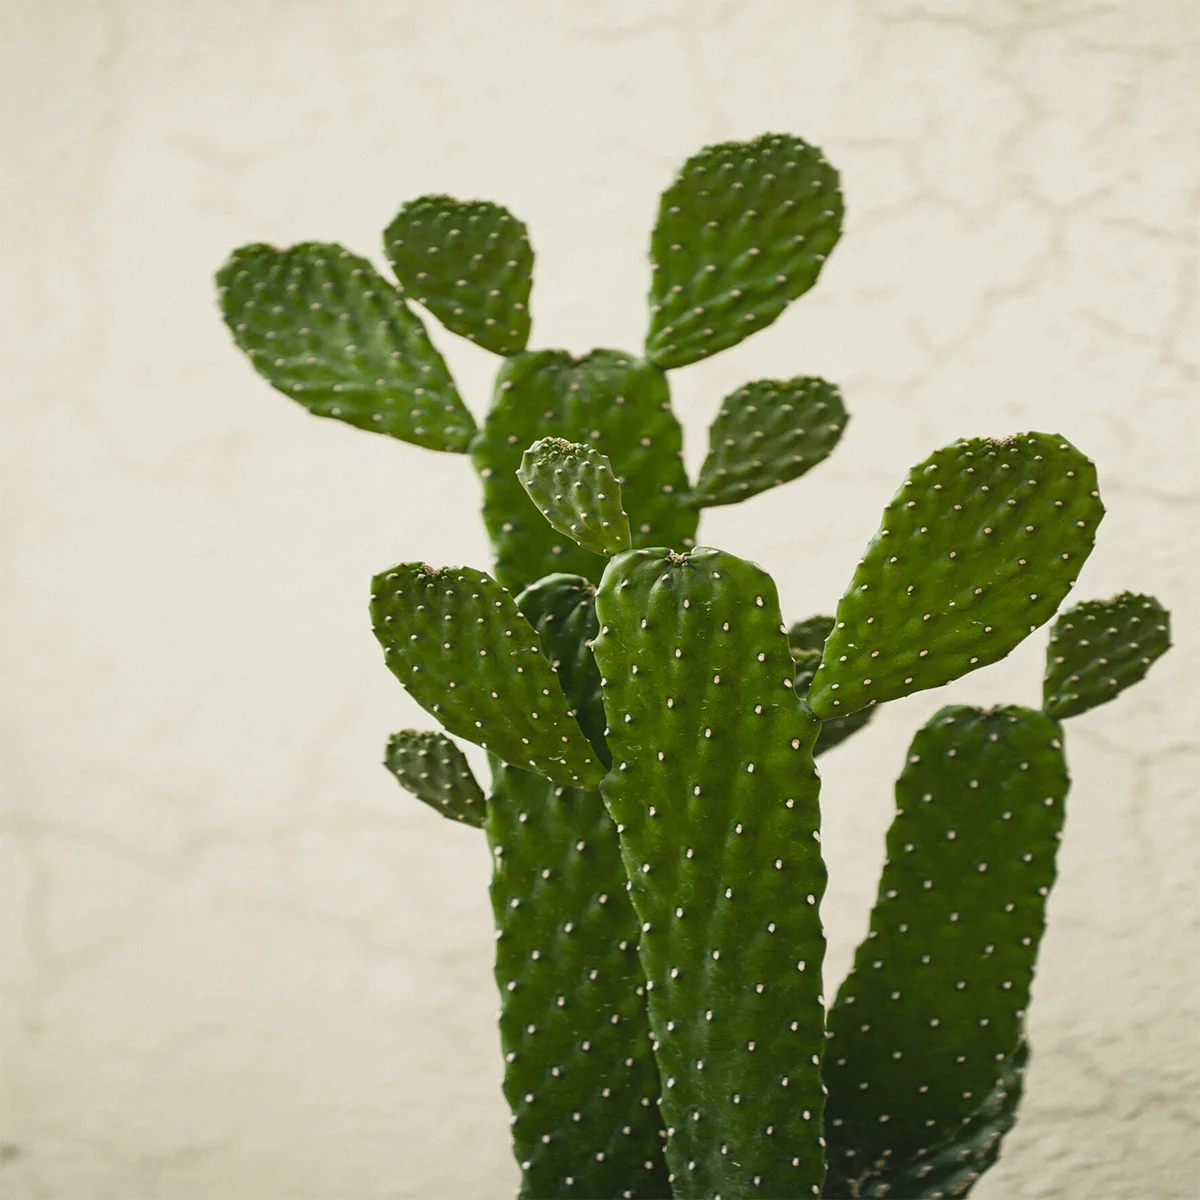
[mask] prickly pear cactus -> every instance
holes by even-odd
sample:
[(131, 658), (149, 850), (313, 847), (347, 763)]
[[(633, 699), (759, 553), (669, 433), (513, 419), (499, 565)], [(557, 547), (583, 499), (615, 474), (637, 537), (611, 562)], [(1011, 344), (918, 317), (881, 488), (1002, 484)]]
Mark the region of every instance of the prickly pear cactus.
[[(396, 282), (336, 243), (243, 246), (217, 273), (221, 313), (258, 374), (313, 413), (434, 450), (468, 454), (480, 477), (495, 572), (402, 563), (374, 577), (370, 613), (388, 668), (447, 732), (404, 730), (389, 739), (384, 765), (415, 798), (459, 824), (483, 830), (490, 848), (504, 1078), (523, 1197), (943, 1199), (968, 1195), (1015, 1123), (1029, 1051), (1025, 1021), (1069, 786), (1062, 724), (1137, 683), (1170, 645), (1169, 614), (1154, 597), (1128, 592), (1065, 611), (1050, 630), (1042, 708), (943, 708), (916, 735), (896, 787), (897, 808), (870, 928), (828, 1014), (823, 999), (819, 779), (813, 757), (864, 731), (879, 704), (940, 685), (999, 659), (1055, 615), (1090, 553), (1103, 512), (1093, 463), (1057, 433), (961, 439), (911, 469), (831, 616), (783, 624), (774, 584), (761, 568), (724, 551), (694, 547), (701, 512), (799, 479), (833, 452), (849, 420), (838, 387), (814, 376), (749, 382), (724, 397), (698, 478), (688, 480), (667, 372), (716, 354), (769, 324), (815, 283), (842, 230), (839, 175), (818, 149), (788, 134), (702, 149), (664, 192), (650, 245), (650, 323), (643, 354), (529, 349), (533, 253), (526, 225), (499, 204), (427, 194), (402, 206), (383, 239)], [(411, 301), (452, 331), (501, 356), (491, 404), (477, 427)], [(492, 779), (486, 796), (450, 733), (488, 749)]]

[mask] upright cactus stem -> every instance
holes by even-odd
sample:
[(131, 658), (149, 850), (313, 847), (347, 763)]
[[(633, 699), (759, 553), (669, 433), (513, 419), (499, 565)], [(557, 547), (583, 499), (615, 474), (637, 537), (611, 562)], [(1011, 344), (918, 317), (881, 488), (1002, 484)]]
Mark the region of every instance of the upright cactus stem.
[[(697, 479), (689, 482), (667, 372), (704, 360), (769, 325), (816, 282), (842, 231), (840, 176), (818, 148), (787, 133), (702, 148), (664, 192), (650, 243), (650, 319), (643, 352), (529, 349), (533, 251), (526, 226), (500, 204), (428, 194), (404, 204), (383, 235), (396, 283), (335, 242), (242, 246), (217, 273), (220, 308), (235, 341), (264, 379), (313, 413), (430, 449), (467, 454), (480, 478), (494, 572), (405, 561), (374, 577), (369, 611), (388, 669), (445, 730), (401, 730), (388, 740), (384, 766), (408, 792), (446, 818), (483, 830), (491, 853), (500, 1034), (521, 1200), (799, 1200), (949, 1200), (969, 1195), (1017, 1119), (1029, 1049), (1026, 1019), (1069, 788), (1061, 722), (1108, 702), (1142, 678), (1170, 645), (1170, 615), (1155, 597), (1132, 592), (1079, 604), (1057, 617), (1046, 649), (1042, 709), (944, 707), (916, 733), (895, 789), (896, 810), (870, 927), (827, 1015), (822, 990), (823, 947), (818, 756), (864, 731), (879, 706), (998, 661), (1057, 612), (1090, 554), (1103, 513), (1094, 463), (1058, 433), (963, 439), (937, 450), (907, 473), (835, 610), (784, 626), (774, 583), (758, 565), (695, 542), (701, 513), (797, 480), (833, 453), (849, 420), (838, 386), (814, 375), (751, 380), (723, 398)], [(488, 410), (477, 427), (412, 302), (453, 332), (502, 357)], [(485, 796), (453, 734), (488, 750), (492, 782)]]

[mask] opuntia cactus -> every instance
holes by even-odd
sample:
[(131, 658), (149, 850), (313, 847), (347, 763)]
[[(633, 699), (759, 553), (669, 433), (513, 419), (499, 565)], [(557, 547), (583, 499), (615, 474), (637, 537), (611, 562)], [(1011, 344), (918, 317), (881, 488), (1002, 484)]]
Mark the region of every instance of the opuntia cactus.
[[(701, 360), (764, 327), (814, 284), (841, 231), (839, 177), (818, 150), (787, 134), (703, 149), (664, 193), (651, 243), (650, 319), (643, 357), (607, 349), (581, 356), (528, 348), (533, 254), (525, 225), (497, 204), (427, 195), (405, 204), (384, 237), (397, 285), (339, 245), (245, 246), (218, 273), (224, 318), (260, 374), (312, 411), (427, 448), (469, 454), (481, 477), (495, 573), (402, 562), (374, 578), (370, 614), (389, 669), (446, 731), (487, 749), (493, 778), (485, 796), (458, 745), (442, 732), (403, 730), (388, 741), (385, 765), (408, 791), (446, 817), (484, 830), (492, 853), (501, 1039), (522, 1197), (963, 1197), (995, 1159), (1017, 1113), (1029, 1051), (1025, 1020), (1069, 788), (1061, 721), (1108, 701), (1142, 677), (1169, 645), (1169, 616), (1155, 598), (1127, 593), (1067, 610), (1051, 630), (1041, 709), (942, 708), (916, 735), (896, 787), (897, 809), (870, 928), (828, 1013), (822, 987), (820, 781), (813, 759), (865, 728), (877, 706), (997, 661), (1056, 613), (1092, 549), (1103, 512), (1093, 463), (1058, 433), (968, 438), (937, 450), (907, 474), (835, 611), (785, 625), (773, 582), (757, 564), (694, 542), (701, 512), (798, 479), (835, 449), (848, 420), (837, 386), (812, 376), (750, 382), (726, 397), (710, 430), (709, 453), (694, 484), (687, 479), (665, 372)], [(409, 298), (458, 334), (503, 357), (488, 417), (477, 430)]]

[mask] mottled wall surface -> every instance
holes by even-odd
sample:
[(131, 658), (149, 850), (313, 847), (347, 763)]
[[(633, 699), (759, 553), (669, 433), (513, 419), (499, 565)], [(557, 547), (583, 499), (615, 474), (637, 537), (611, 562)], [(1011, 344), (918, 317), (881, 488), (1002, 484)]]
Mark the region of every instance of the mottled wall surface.
[[(211, 273), (236, 243), (333, 238), (379, 258), (379, 233), (403, 199), (431, 190), (502, 200), (529, 223), (537, 252), (534, 346), (640, 346), (648, 234), (658, 193), (685, 155), (707, 142), (787, 129), (820, 144), (844, 173), (848, 228), (819, 285), (770, 330), (673, 378), (694, 468), (719, 397), (752, 376), (821, 373), (842, 383), (853, 419), (839, 452), (808, 479), (705, 517), (702, 538), (757, 559), (777, 577), (788, 617), (830, 609), (905, 468), (954, 436), (1061, 430), (1096, 459), (1110, 512), (1076, 594), (1149, 589), (1176, 611), (1178, 646), (1136, 691), (1069, 726), (1074, 788), (1030, 1024), (1034, 1056), (1022, 1119), (979, 1199), (1178, 1200), (1195, 1195), (1197, 1062), (1196, 570), (1200, 11), (1193, 0), (595, 0), (8, 0), (2, 8), (5, 500), (3, 715), (3, 1094), (0, 1193), (8, 1200), (285, 1200), (506, 1197), (513, 1187), (494, 1015), (486, 851), (481, 838), (405, 797), (377, 764), (387, 732), (426, 721), (385, 672), (364, 613), (369, 575), (400, 557), (487, 564), (470, 464), (312, 418), (262, 383), (232, 347), (213, 305)], [(1036, 703), (1044, 632), (1000, 665), (889, 707), (861, 737), (824, 759), (831, 988), (864, 926), (908, 735), (943, 701)], [(435, 329), (472, 406), (486, 405), (492, 359)]]

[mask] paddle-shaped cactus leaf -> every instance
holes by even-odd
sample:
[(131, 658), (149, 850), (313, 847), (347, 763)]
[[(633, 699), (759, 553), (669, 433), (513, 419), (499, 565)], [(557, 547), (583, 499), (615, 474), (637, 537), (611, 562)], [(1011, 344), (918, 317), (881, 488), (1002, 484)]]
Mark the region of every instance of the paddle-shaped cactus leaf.
[(494, 861), (491, 895), (498, 937), (495, 973), (501, 999), (500, 1031), (505, 1060), (504, 1092), (513, 1112), (514, 1151), (523, 1173), (521, 1196), (533, 1200), (556, 1196), (661, 1198), (669, 1195), (657, 1103), (659, 1082), (650, 1042), (643, 973), (637, 956), (638, 922), (627, 895), (616, 830), (598, 792), (565, 788), (493, 760), (493, 790), (489, 798), (487, 830)]
[(557, 574), (547, 577), (530, 586), (517, 596), (516, 605), (538, 634), (543, 652), (557, 672), (560, 685), (578, 723), (607, 768), (611, 760), (604, 737), (605, 721), (599, 673), (590, 644), (600, 629), (595, 612), (595, 587), (580, 576)]
[(483, 201), (464, 202), (445, 195), (427, 195), (405, 204), (384, 234), (385, 250), (405, 291), (434, 314), (448, 329), (498, 354), (509, 355), (523, 350), (530, 333), (529, 299), (532, 282), (533, 254), (525, 225), (500, 205)]
[(282, 250), (263, 244), (251, 244), (235, 251), (216, 276), (222, 312), (235, 340), (264, 379), (313, 413), (436, 450), (465, 453), (476, 423), (461, 400), (442, 357), (429, 340), (421, 320), (407, 308), (400, 294), (364, 259), (335, 244), (305, 243)]
[(1098, 600), (1083, 602), (1059, 616), (1051, 630), (1044, 677), (1043, 708), (1049, 715), (1061, 720), (1107, 702), (1145, 676), (1153, 662), (1170, 648), (1170, 615), (1153, 596), (1125, 592), (1106, 601)]
[(818, 150), (794, 136), (769, 134), (744, 143), (711, 145), (689, 159), (662, 197), (650, 251), (653, 272), (650, 295), (651, 319), (645, 355), (664, 370), (684, 366), (731, 346), (774, 321), (790, 301), (808, 291), (840, 235), (843, 206), (838, 174)]
[[(1023, 1092), (1025, 1068), (1028, 1057), (1027, 1044), (1023, 1038), (1013, 1055), (1004, 1061), (996, 1083), (980, 1107), (943, 1143), (915, 1156), (908, 1162), (868, 1181), (860, 1194), (873, 1200), (951, 1200), (968, 1195), (974, 1184), (997, 1160), (1003, 1138), (1013, 1127)], [(826, 1193), (840, 1200), (843, 1193)]]
[(716, 550), (697, 549), (686, 555), (650, 549), (626, 552), (610, 561), (596, 598), (601, 630), (593, 646), (602, 675), (613, 764), (601, 791), (617, 825), (634, 906), (641, 921), (640, 956), (646, 975), (675, 1197), (819, 1195), (824, 1170), (821, 1130), (823, 1095), (819, 1071), (824, 1011), (819, 993), (824, 941), (817, 910), (826, 880), (819, 849), (818, 780), (810, 753), (818, 724), (793, 693), (791, 657), (772, 580), (755, 565)]
[(840, 438), (848, 419), (838, 388), (817, 377), (801, 377), (785, 381), (761, 380), (745, 385), (726, 398), (709, 431), (709, 450), (693, 493), (697, 504), (703, 507), (734, 503), (801, 476), (828, 456)]
[(384, 764), (406, 790), (446, 817), (480, 828), (484, 826), (485, 798), (463, 753), (453, 741), (440, 732), (405, 730), (392, 735), (387, 742)]
[[(835, 622), (833, 617), (816, 616), (795, 624), (787, 631), (795, 669), (794, 684), (797, 695), (806, 698), (822, 656), (822, 647)], [(842, 716), (837, 716), (821, 722), (821, 727), (813, 749), (814, 758), (835, 747), (869, 723), (876, 710), (873, 706)]]
[(524, 450), (541, 437), (560, 437), (569, 442), (586, 442), (608, 458), (622, 490), (622, 504), (629, 515), (633, 545), (691, 545), (698, 522), (698, 509), (691, 503), (682, 456), (682, 431), (671, 410), (666, 375), (648, 363), (614, 350), (597, 350), (578, 360), (563, 351), (526, 352), (505, 360), (498, 374), (492, 409), (470, 450), (483, 482), (484, 518), (496, 556), (496, 577), (515, 590), (552, 573), (574, 573), (598, 582), (605, 559), (583, 549), (551, 527), (526, 494), (517, 474)]
[(386, 663), (414, 699), (441, 720), (448, 731), (487, 748), (504, 761), (541, 774), (565, 786), (596, 786), (605, 771), (571, 714), (554, 670), (543, 654), (535, 632), (506, 590), (484, 573), (468, 568), (434, 568), (422, 563), (404, 563), (378, 575), (372, 581), (371, 613), (374, 631), (384, 651)]
[(988, 711), (958, 706), (941, 709), (917, 734), (896, 787), (897, 813), (888, 835), (885, 865), (869, 929), (830, 1014), (825, 1069), (831, 1195), (872, 1194), (858, 1189), (875, 1176), (886, 1182), (891, 1170), (932, 1151), (963, 1128), (995, 1086), (1020, 1041), (1062, 826), (1069, 782), (1058, 723), (1040, 711), (1006, 706)]
[(814, 712), (824, 719), (942, 684), (998, 660), (1055, 613), (1090, 552), (1102, 512), (1093, 463), (1059, 435), (1028, 433), (1001, 440), (965, 439), (937, 451), (912, 470), (893, 500), (837, 608), (837, 625), (828, 638), (809, 698)]
[(628, 516), (622, 508), (620, 488), (607, 457), (586, 444), (572, 443), (560, 438), (544, 438), (534, 443), (523, 455), (517, 476), (528, 495), (552, 527), (592, 553), (608, 557), (630, 548), (630, 530)]

